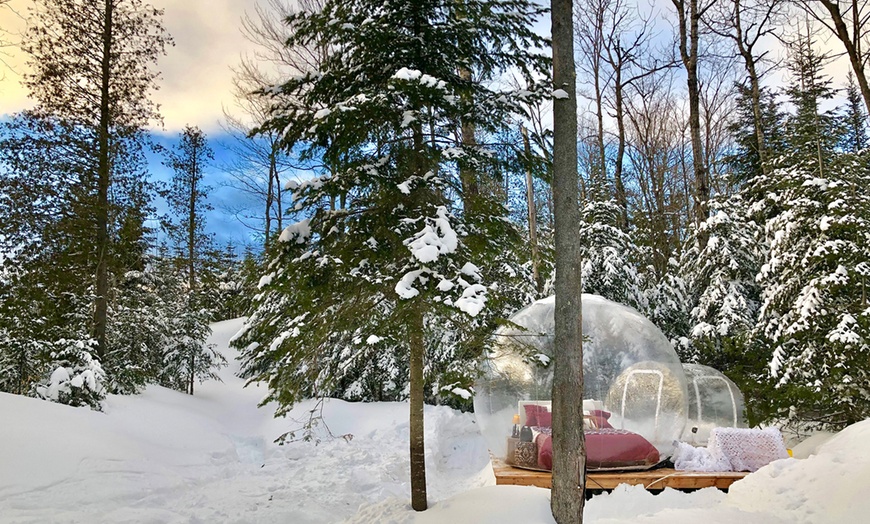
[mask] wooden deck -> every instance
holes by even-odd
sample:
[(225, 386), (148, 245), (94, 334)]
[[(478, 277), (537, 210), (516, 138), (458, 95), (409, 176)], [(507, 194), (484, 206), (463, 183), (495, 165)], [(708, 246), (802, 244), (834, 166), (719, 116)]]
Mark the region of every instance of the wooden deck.
[[(656, 469), (644, 471), (612, 472), (591, 472), (587, 474), (586, 490), (610, 490), (621, 484), (642, 485), (648, 490), (661, 490), (665, 488), (684, 489), (695, 489), (713, 487), (726, 490), (735, 482), (745, 477), (749, 473), (743, 472), (725, 472), (709, 473), (677, 471), (673, 469)], [(509, 466), (494, 457), (492, 463), (497, 485), (519, 485), (551, 488), (551, 473), (520, 469)]]

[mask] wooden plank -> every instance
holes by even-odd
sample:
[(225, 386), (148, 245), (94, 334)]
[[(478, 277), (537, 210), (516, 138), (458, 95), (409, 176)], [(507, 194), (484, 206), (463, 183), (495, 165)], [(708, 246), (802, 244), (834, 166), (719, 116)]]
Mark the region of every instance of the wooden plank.
[[(608, 472), (591, 472), (587, 474), (587, 490), (612, 489), (620, 484), (641, 485), (650, 490), (660, 490), (665, 488), (684, 489), (696, 489), (710, 487), (728, 489), (730, 485), (746, 476), (747, 472), (717, 472), (713, 473), (677, 471), (673, 469), (662, 468), (646, 471)], [(509, 466), (494, 457), (492, 463), (497, 485), (519, 485), (551, 488), (551, 473), (526, 470)]]

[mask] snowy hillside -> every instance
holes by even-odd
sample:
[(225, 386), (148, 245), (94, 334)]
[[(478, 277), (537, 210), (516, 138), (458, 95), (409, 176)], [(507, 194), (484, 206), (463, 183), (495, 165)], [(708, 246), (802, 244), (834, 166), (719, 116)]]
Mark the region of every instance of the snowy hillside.
[[(142, 395), (107, 398), (104, 414), (0, 393), (0, 523), (102, 522), (191, 522), (286, 523), (374, 522), (419, 523), (552, 522), (548, 507), (549, 491), (536, 488), (495, 487), (485, 446), (472, 416), (441, 407), (426, 407), (427, 462), (431, 509), (418, 515), (409, 510), (407, 405), (402, 403), (356, 404), (330, 400), (323, 410), (332, 438), (320, 427), (321, 444), (294, 442), (281, 447), (272, 442), (279, 434), (299, 426), (289, 419), (273, 420), (270, 409), (255, 407), (266, 391), (255, 387), (243, 388), (243, 381), (233, 376), (238, 367), (226, 341), (241, 325), (240, 319), (214, 324), (211, 340), (232, 364), (221, 373), (224, 383), (203, 383), (194, 397), (152, 385)], [(870, 510), (870, 499), (863, 492), (870, 483), (870, 421), (852, 427), (827, 442), (810, 459), (780, 461), (736, 484), (728, 496), (712, 489), (689, 494), (670, 492), (655, 497), (636, 487), (592, 499), (587, 508), (587, 522), (605, 523), (631, 522), (696, 523), (859, 522)], [(299, 406), (293, 414), (302, 420), (312, 404)]]

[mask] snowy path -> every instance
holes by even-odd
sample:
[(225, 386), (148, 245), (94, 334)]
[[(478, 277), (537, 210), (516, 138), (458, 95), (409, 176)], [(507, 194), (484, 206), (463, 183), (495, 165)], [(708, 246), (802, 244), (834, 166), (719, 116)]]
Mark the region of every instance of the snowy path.
[[(335, 522), (356, 514), (360, 505), (409, 496), (407, 456), (408, 437), (407, 404), (389, 403), (361, 405), (330, 400), (323, 412), (334, 434), (354, 434), (353, 440), (326, 439), (318, 445), (300, 442), (277, 446), (273, 438), (298, 425), (287, 419), (272, 419), (272, 409), (255, 407), (266, 391), (255, 386), (243, 388), (244, 381), (236, 377), (235, 351), (227, 347), (227, 341), (242, 324), (235, 320), (214, 324), (211, 340), (231, 363), (221, 374), (223, 381), (201, 384), (193, 397), (159, 387), (149, 387), (142, 395), (108, 398), (104, 413), (70, 408), (28, 398), (0, 394), (0, 522), (139, 522), (273, 522), (318, 523)], [(492, 482), (487, 453), (471, 415), (462, 415), (445, 408), (427, 408), (427, 451), (431, 497), (438, 499)], [(303, 417), (307, 405), (294, 411)]]

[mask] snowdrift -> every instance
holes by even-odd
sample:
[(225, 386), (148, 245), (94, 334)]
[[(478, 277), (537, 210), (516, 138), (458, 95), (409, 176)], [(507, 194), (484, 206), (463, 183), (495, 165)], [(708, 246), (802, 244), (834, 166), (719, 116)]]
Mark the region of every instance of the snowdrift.
[[(277, 436), (302, 424), (290, 419), (272, 419), (272, 409), (255, 407), (266, 391), (255, 386), (244, 388), (227, 341), (241, 325), (241, 319), (214, 324), (211, 340), (232, 364), (222, 372), (223, 382), (204, 383), (195, 397), (153, 386), (140, 395), (108, 398), (104, 413), (66, 407), (34, 399), (0, 393), (0, 523), (45, 522), (173, 523), (177, 522), (296, 523), (551, 523), (548, 489), (494, 485), (487, 449), (473, 416), (442, 407), (426, 407), (426, 454), (431, 510), (417, 515), (409, 507), (408, 424), (407, 403), (357, 404), (329, 400), (323, 408), (324, 423), (314, 429), (321, 442), (292, 442), (280, 447), (272, 442)], [(851, 427), (818, 446), (809, 458), (776, 461), (734, 485), (728, 495), (711, 489), (688, 494), (667, 490), (656, 497), (639, 488), (623, 488), (595, 498), (587, 504), (587, 522), (602, 523), (810, 523), (861, 522), (870, 511), (870, 498), (864, 493), (870, 482), (870, 420)], [(304, 403), (290, 415), (299, 421), (307, 420), (314, 403)]]

